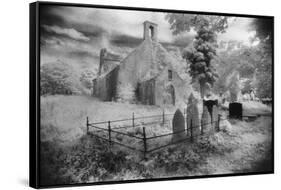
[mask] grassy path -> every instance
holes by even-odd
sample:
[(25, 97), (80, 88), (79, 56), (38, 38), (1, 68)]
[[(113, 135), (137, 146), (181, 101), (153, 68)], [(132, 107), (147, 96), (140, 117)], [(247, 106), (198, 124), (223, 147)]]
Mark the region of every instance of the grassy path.
[(250, 172), (270, 171), (272, 166), (271, 161), (272, 156), (271, 154), (272, 136), (271, 124), (272, 120), (271, 117), (261, 117), (254, 122), (236, 121), (232, 121), (232, 128), (228, 133), (220, 134), (215, 135), (215, 136), (224, 138), (217, 138), (219, 144), (227, 151), (222, 155), (212, 155), (207, 158), (207, 163), (201, 167), (203, 168), (207, 168), (207, 172), (211, 174), (239, 173)]

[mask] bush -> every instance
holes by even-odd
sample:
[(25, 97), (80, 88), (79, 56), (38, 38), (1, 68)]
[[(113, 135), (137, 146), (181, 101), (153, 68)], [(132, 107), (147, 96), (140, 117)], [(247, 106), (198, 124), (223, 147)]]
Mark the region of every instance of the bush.
[(89, 70), (86, 70), (82, 72), (80, 77), (80, 81), (84, 87), (90, 90), (91, 90), (93, 85), (92, 81), (95, 77), (95, 76), (94, 72), (93, 72)]
[(55, 62), (47, 63), (42, 65), (40, 71), (40, 93), (41, 95), (50, 94), (52, 95), (57, 94), (64, 94), (68, 95), (73, 94), (80, 94), (84, 91), (83, 90), (77, 75), (74, 69), (71, 65), (58, 61), (59, 62)]
[(117, 89), (117, 101), (123, 102), (134, 103), (136, 99), (135, 95), (135, 91), (134, 87), (130, 84), (129, 83), (127, 84), (119, 85)]
[(259, 79), (257, 85), (257, 96), (260, 98), (272, 98), (272, 76), (270, 72), (270, 74), (266, 73), (262, 74), (259, 74), (261, 75), (257, 78)]
[(187, 149), (183, 147), (184, 148), (180, 150), (177, 148), (170, 148), (157, 153), (156, 154), (154, 158), (155, 162), (155, 168), (164, 168), (166, 172), (175, 172), (180, 169), (184, 168), (191, 171), (196, 168), (201, 161), (200, 156), (191, 149)]
[(241, 90), (242, 94), (249, 93), (250, 93), (253, 88), (254, 88), (252, 84), (252, 80), (248, 79), (244, 82), (242, 89)]
[(41, 163), (41, 171), (40, 175), (41, 179), (41, 183), (45, 185), (64, 184), (74, 183), (81, 182), (91, 182), (111, 179), (119, 173), (127, 169), (131, 169), (133, 161), (128, 159), (127, 158), (127, 153), (120, 151), (112, 151), (108, 148), (106, 143), (90, 136), (83, 136), (73, 145), (69, 146), (62, 145), (57, 142), (45, 142), (41, 143), (41, 149), (40, 153)]

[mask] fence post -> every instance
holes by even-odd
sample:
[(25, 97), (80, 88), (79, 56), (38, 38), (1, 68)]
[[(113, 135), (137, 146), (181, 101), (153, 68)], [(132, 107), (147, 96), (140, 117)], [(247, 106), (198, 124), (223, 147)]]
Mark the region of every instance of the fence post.
[(163, 126), (165, 123), (165, 112), (163, 108), (162, 118)]
[(110, 121), (108, 121), (108, 131), (109, 145), (113, 144), (112, 143), (111, 140), (111, 128)]
[(145, 127), (143, 127), (143, 136), (144, 150), (144, 159), (146, 159), (147, 146), (146, 137)]
[(190, 130), (191, 142), (193, 142), (193, 129), (192, 120), (191, 118), (190, 125)]
[(88, 136), (89, 132), (89, 120), (87, 115), (86, 120), (86, 126), (87, 128), (86, 131), (87, 129), (86, 133)]
[(204, 123), (201, 118), (201, 135), (204, 135)]
[(221, 114), (218, 114), (217, 128), (218, 133), (220, 130), (220, 126)]
[(133, 111), (132, 118), (132, 126), (134, 127), (135, 126), (134, 123), (134, 113)]

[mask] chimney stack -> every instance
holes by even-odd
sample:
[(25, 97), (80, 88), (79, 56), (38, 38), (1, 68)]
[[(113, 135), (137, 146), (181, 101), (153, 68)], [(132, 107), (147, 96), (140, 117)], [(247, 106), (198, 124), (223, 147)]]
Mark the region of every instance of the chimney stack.
[(102, 68), (104, 64), (105, 59), (107, 51), (106, 48), (104, 48), (100, 50), (100, 62), (99, 66), (98, 75), (101, 75)]

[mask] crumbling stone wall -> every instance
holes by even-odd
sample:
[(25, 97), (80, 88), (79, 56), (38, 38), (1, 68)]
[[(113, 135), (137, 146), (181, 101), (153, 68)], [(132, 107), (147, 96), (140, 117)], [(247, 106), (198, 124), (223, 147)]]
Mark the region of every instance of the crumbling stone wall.
[(111, 101), (116, 97), (117, 83), (117, 81), (119, 68), (118, 66), (105, 75), (99, 77), (93, 80), (93, 95), (99, 98), (104, 101)]
[(155, 80), (153, 79), (146, 81), (138, 84), (136, 91), (136, 96), (138, 101), (142, 103), (142, 104), (153, 105), (155, 104)]
[(100, 62), (99, 66), (98, 75), (101, 75), (103, 66), (104, 66), (105, 60), (105, 59), (107, 52), (106, 48), (104, 48), (100, 50)]
[(119, 55), (108, 52), (106, 48), (104, 48), (100, 50), (100, 62), (98, 72), (98, 76), (100, 76), (110, 71), (118, 65), (121, 60), (121, 57)]
[[(120, 63), (118, 66), (118, 73), (115, 73), (116, 70), (104, 74), (110, 76), (103, 76), (103, 70), (101, 69), (101, 73), (97, 79), (94, 86), (95, 90), (94, 94), (104, 100), (112, 100), (116, 94), (116, 87), (125, 86), (129, 84), (137, 91), (136, 95), (141, 103), (153, 105), (162, 105), (166, 103), (171, 104), (175, 104), (184, 98), (186, 86), (184, 81), (180, 77), (173, 69), (172, 65), (178, 61), (172, 57), (161, 44), (157, 42), (157, 25), (149, 22), (144, 22), (144, 41), (124, 59)], [(112, 69), (110, 65), (105, 66), (105, 63), (101, 59), (101, 68), (108, 70)], [(101, 52), (101, 57), (106, 57), (110, 53), (106, 52)], [(172, 74), (172, 80), (169, 79), (168, 73)], [(169, 98), (163, 96), (166, 92)], [(152, 29), (152, 36), (149, 35)], [(154, 82), (151, 81), (152, 78)]]
[(119, 66), (116, 67), (112, 70), (110, 72), (106, 77), (106, 81), (107, 95), (107, 100), (111, 101), (116, 97), (117, 91), (117, 81), (119, 70)]
[[(169, 68), (168, 67), (162, 71), (160, 75), (158, 75), (155, 79), (155, 104), (157, 105), (172, 104), (176, 105), (181, 99), (182, 101), (185, 93), (186, 93), (184, 90), (186, 86), (185, 85), (183, 80), (179, 77), (177, 73), (172, 70), (172, 80), (168, 80), (168, 73)], [(172, 94), (172, 88), (174, 92)]]

